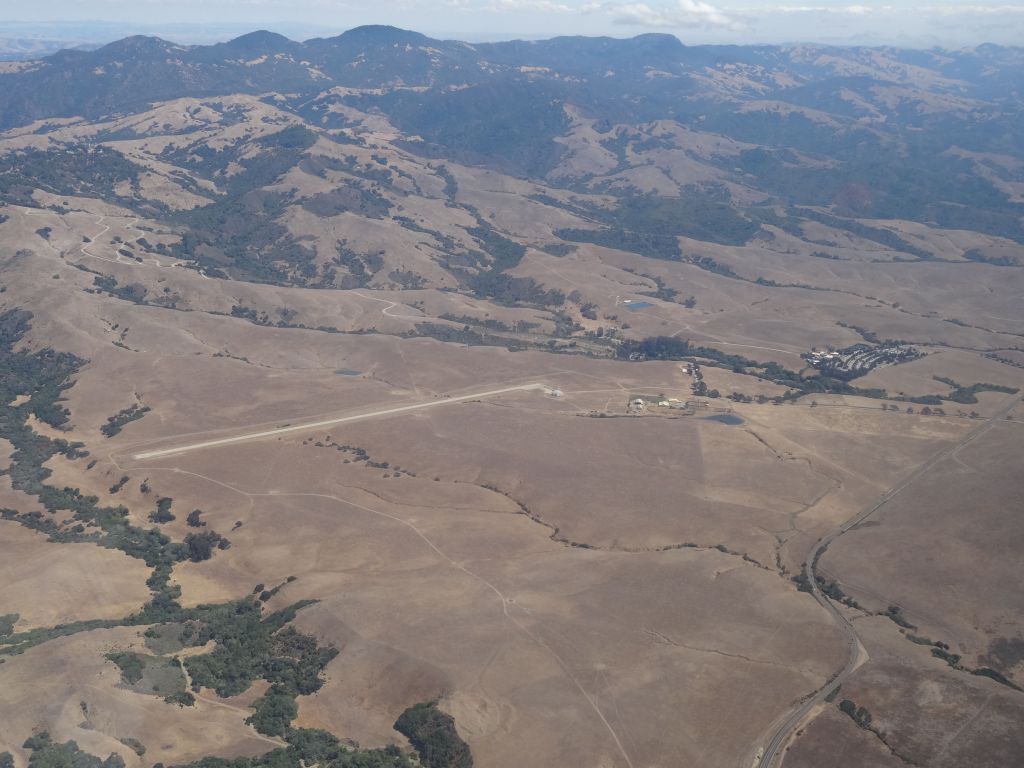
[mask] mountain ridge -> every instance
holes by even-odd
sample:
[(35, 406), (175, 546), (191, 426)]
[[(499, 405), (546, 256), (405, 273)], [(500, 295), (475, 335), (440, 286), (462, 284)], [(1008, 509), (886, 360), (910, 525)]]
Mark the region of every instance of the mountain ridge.
[(875, 83), (926, 83), (930, 89), (1013, 99), (1024, 79), (1024, 49), (985, 46), (959, 52), (916, 52), (887, 48), (839, 48), (819, 45), (781, 46), (688, 46), (669, 34), (644, 34), (629, 38), (556, 37), (548, 40), (473, 44), (433, 39), (416, 32), (385, 26), (364, 26), (330, 37), (297, 42), (263, 29), (215, 45), (180, 45), (152, 36), (132, 36), (91, 51), (67, 50), (0, 72), (0, 130), (48, 118), (81, 116), (89, 119), (170, 98), (238, 93), (296, 92), (313, 93), (335, 86), (354, 88), (460, 88), (500, 80), (584, 83), (598, 97), (641, 103), (693, 97), (729, 98), (730, 88), (771, 98), (802, 85), (825, 82), (837, 89), (850, 77), (866, 77)]

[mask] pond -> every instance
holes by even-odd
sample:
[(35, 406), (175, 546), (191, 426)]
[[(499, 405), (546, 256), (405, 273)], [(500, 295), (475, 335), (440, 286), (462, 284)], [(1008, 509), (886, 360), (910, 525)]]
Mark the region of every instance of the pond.
[(628, 300), (623, 302), (623, 304), (628, 311), (635, 311), (654, 306), (652, 303), (639, 300)]
[(728, 425), (738, 425), (744, 423), (744, 419), (738, 415), (732, 414), (716, 414), (704, 417), (702, 417), (706, 420), (716, 421), (717, 422)]
[(346, 368), (338, 369), (335, 373), (339, 375), (348, 376), (359, 376), (363, 374), (359, 371)]

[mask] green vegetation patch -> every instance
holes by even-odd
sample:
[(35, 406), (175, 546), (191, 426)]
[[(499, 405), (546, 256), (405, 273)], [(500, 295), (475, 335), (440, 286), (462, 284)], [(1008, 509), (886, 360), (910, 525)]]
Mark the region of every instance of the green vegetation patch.
[(18, 620), (20, 619), (20, 615), (16, 613), (0, 615), (0, 637), (4, 637), (10, 635), (14, 632), (14, 628)]
[(415, 705), (403, 712), (393, 727), (408, 738), (419, 754), (423, 765), (429, 768), (472, 768), (473, 760), (468, 746), (457, 733), (453, 717), (437, 708), (436, 702), (428, 702)]
[[(62, 404), (64, 391), (73, 385), (73, 377), (84, 361), (74, 356), (49, 350), (14, 349), (30, 328), (31, 313), (15, 309), (0, 313), (0, 435), (14, 446), (10, 466), (0, 474), (7, 474), (13, 488), (38, 498), (45, 511), (24, 512), (0, 507), (0, 517), (46, 534), (51, 541), (65, 543), (88, 543), (118, 550), (143, 561), (154, 570), (147, 582), (154, 596), (139, 614), (123, 620), (93, 620), (0, 635), (0, 654), (20, 653), (41, 642), (82, 631), (131, 624), (149, 624), (177, 615), (179, 588), (169, 585), (172, 566), (185, 560), (201, 560), (228, 546), (227, 540), (212, 530), (182, 542), (175, 542), (155, 528), (143, 529), (130, 524), (126, 507), (106, 507), (94, 496), (83, 495), (79, 489), (46, 484), (52, 473), (44, 464), (56, 454), (75, 459), (87, 455), (78, 444), (37, 434), (27, 423), (31, 415), (52, 427), (62, 430), (70, 415)], [(11, 404), (26, 395), (29, 399), (19, 405)]]
[(649, 233), (660, 236), (681, 236), (703, 241), (729, 245), (743, 245), (760, 230), (760, 224), (746, 218), (726, 201), (713, 199), (705, 192), (688, 187), (680, 197), (662, 197), (651, 194), (627, 197), (614, 212), (614, 220), (623, 230)]
[(1020, 389), (1012, 387), (987, 383), (976, 383), (968, 386), (962, 385), (949, 378), (934, 376), (935, 380), (951, 387), (954, 391), (944, 399), (963, 404), (974, 404), (978, 402), (976, 395), (983, 392), (993, 392), (1009, 394), (1017, 394)]
[(117, 665), (121, 672), (122, 682), (136, 692), (150, 695), (169, 696), (184, 693), (186, 689), (186, 681), (179, 661), (175, 659), (165, 658), (130, 652), (113, 652), (105, 657)]
[(414, 768), (415, 764), (396, 747), (391, 746), (380, 749), (351, 749), (341, 744), (339, 740), (330, 733), (316, 729), (290, 729), (286, 735), (287, 747), (279, 748), (259, 756), (230, 759), (207, 757), (193, 763), (174, 768), (310, 768), (314, 766), (321, 768)]
[(121, 743), (133, 750), (140, 757), (144, 755), (146, 751), (145, 745), (138, 739), (130, 737), (118, 738)]
[(364, 109), (379, 105), (406, 134), (420, 136), (425, 141), (407, 144), (408, 148), (422, 155), (449, 157), (460, 162), (489, 164), (507, 172), (537, 176), (542, 176), (557, 165), (566, 148), (553, 140), (568, 130), (570, 123), (563, 106), (566, 93), (561, 85), (540, 81), (531, 83), (513, 80), (499, 80), (457, 89), (432, 89), (422, 93), (401, 89), (394, 89), (381, 96), (366, 96), (352, 102)]
[(555, 231), (555, 236), (574, 243), (588, 243), (608, 248), (635, 253), (639, 255), (657, 259), (677, 261), (682, 259), (682, 253), (679, 246), (678, 239), (674, 236), (640, 232), (633, 232), (618, 228), (609, 227), (602, 229), (563, 228)]
[(121, 432), (124, 426), (129, 423), (140, 419), (151, 410), (150, 407), (137, 404), (120, 411), (116, 414), (107, 418), (107, 422), (101, 427), (101, 433), (107, 437), (112, 437)]
[(54, 743), (47, 732), (41, 732), (26, 740), (23, 747), (32, 751), (29, 760), (29, 768), (124, 768), (125, 764), (120, 756), (112, 754), (104, 760), (80, 750), (76, 742)]
[(38, 207), (39, 203), (31, 196), (34, 190), (41, 189), (59, 195), (78, 195), (108, 200), (112, 198), (122, 204), (136, 209), (138, 201), (133, 198), (119, 196), (113, 191), (121, 181), (128, 181), (137, 188), (140, 169), (119, 152), (103, 145), (78, 145), (55, 151), (30, 149), (9, 153), (0, 159), (0, 199), (31, 207)]
[(224, 697), (237, 695), (247, 690), (254, 680), (262, 678), (283, 685), (299, 694), (308, 694), (318, 690), (321, 684), (319, 673), (337, 653), (336, 649), (318, 647), (314, 638), (284, 627), (295, 618), (298, 610), (316, 601), (302, 601), (262, 618), (260, 602), (250, 597), (237, 602), (214, 606), (201, 606), (187, 613), (202, 625), (199, 634), (192, 639), (191, 645), (202, 645), (211, 640), (217, 643), (215, 650), (208, 654), (190, 657), (185, 662), (194, 686), (211, 688)]
[(157, 500), (157, 509), (149, 515), (149, 521), (155, 523), (161, 524), (170, 522), (176, 519), (174, 514), (170, 511), (174, 500), (168, 497), (162, 497)]
[(199, 631), (194, 621), (182, 621), (180, 622), (170, 622), (154, 625), (146, 629), (144, 633), (144, 641), (147, 649), (157, 655), (162, 655), (175, 653), (188, 646), (196, 646), (196, 639)]
[(969, 670), (970, 674), (977, 676), (987, 677), (1003, 685), (1018, 691), (1024, 690), (1019, 686), (1000, 672), (989, 667), (982, 667)]
[[(322, 730), (306, 729), (290, 729), (286, 738), (288, 745), (255, 757), (230, 758), (208, 757), (174, 768), (311, 768), (315, 765), (319, 768), (415, 768), (415, 764), (395, 746), (366, 750), (348, 748), (332, 735)], [(74, 740), (56, 745), (44, 731), (25, 741), (24, 748), (32, 750), (29, 764), (30, 768), (124, 768), (124, 760), (114, 753), (104, 760), (82, 751)], [(119, 740), (141, 756), (146, 748), (135, 739), (125, 738)], [(13, 759), (4, 758), (10, 753), (0, 753), (0, 768), (13, 768)]]
[[(300, 126), (293, 126), (248, 143), (246, 148), (236, 144), (217, 151), (199, 145), (178, 149), (185, 156), (169, 155), (167, 159), (189, 165), (183, 157), (198, 156), (201, 160), (190, 164), (196, 171), (207, 175), (226, 190), (212, 204), (174, 213), (170, 218), (185, 229), (182, 240), (171, 249), (172, 255), (197, 262), (210, 274), (222, 274), (226, 268), (252, 281), (285, 284), (305, 284), (316, 276), (313, 250), (296, 240), (278, 220), (291, 200), (289, 195), (263, 189), (299, 163), (305, 153), (316, 142), (316, 134)], [(234, 161), (243, 170), (228, 176), (223, 171)], [(255, 153), (242, 153), (246, 149), (256, 149)]]
[(106, 655), (106, 658), (114, 663), (120, 670), (122, 678), (122, 682), (129, 685), (133, 685), (141, 680), (143, 675), (144, 663), (142, 655), (128, 652), (115, 652)]
[[(714, 199), (703, 192), (687, 189), (680, 197), (662, 197), (651, 194), (630, 196), (622, 199), (618, 208), (611, 211), (597, 208), (588, 211), (589, 216), (603, 223), (603, 229), (587, 229), (569, 228), (557, 230), (554, 234), (563, 240), (588, 243), (631, 252), (651, 258), (679, 261), (683, 258), (678, 238), (685, 237), (701, 241), (729, 245), (744, 245), (761, 229), (760, 223), (747, 218), (725, 201)], [(724, 268), (718, 273), (728, 276), (735, 276), (730, 269)], [(700, 263), (701, 268), (709, 269), (708, 265)]]
[(476, 218), (477, 226), (467, 230), (477, 241), (482, 250), (454, 252), (445, 262), (444, 267), (480, 298), (487, 298), (501, 304), (508, 305), (560, 306), (565, 303), (565, 293), (556, 289), (545, 289), (532, 278), (510, 276), (507, 271), (519, 265), (527, 249), (496, 231), (472, 206), (461, 206)]
[[(173, 651), (180, 647), (199, 647), (213, 641), (215, 648), (208, 653), (188, 657), (184, 662), (194, 691), (209, 687), (222, 697), (235, 696), (247, 690), (256, 679), (271, 682), (270, 690), (255, 703), (255, 712), (249, 721), (260, 733), (283, 737), (297, 714), (296, 697), (316, 692), (323, 684), (322, 671), (338, 652), (334, 647), (320, 647), (315, 639), (287, 626), (301, 609), (316, 601), (302, 601), (263, 617), (261, 601), (251, 596), (242, 600), (218, 605), (202, 605), (192, 609), (182, 609), (175, 601), (164, 605), (161, 625), (147, 629), (146, 639), (151, 648), (164, 648)], [(110, 658), (121, 667), (126, 682), (146, 686), (145, 692), (169, 696), (178, 704), (185, 685), (172, 685), (167, 673), (161, 673), (157, 662), (176, 665), (175, 661), (135, 654), (119, 654)], [(149, 609), (152, 618), (157, 609), (151, 605)], [(149, 666), (154, 665), (151, 676)]]
[[(619, 358), (637, 362), (647, 360), (683, 360), (699, 358), (719, 367), (728, 368), (737, 373), (756, 376), (790, 388), (789, 393), (775, 400), (791, 400), (807, 394), (841, 394), (884, 399), (887, 395), (885, 390), (873, 388), (869, 389), (855, 387), (842, 380), (823, 375), (804, 376), (798, 372), (792, 371), (774, 362), (763, 363), (708, 347), (694, 346), (686, 340), (676, 337), (658, 336), (635, 340), (626, 340), (618, 347), (617, 354)], [(705, 390), (700, 392), (699, 384), (695, 394), (713, 396)]]
[(872, 716), (868, 710), (862, 706), (858, 707), (851, 699), (843, 699), (839, 705), (839, 709), (853, 719), (858, 726), (864, 729), (869, 729), (872, 721)]
[[(186, 559), (203, 560), (229, 543), (215, 531), (201, 530), (176, 543), (155, 528), (145, 530), (129, 524), (125, 507), (101, 507), (96, 497), (83, 495), (78, 489), (47, 485), (51, 472), (43, 465), (57, 453), (73, 459), (85, 455), (77, 444), (40, 435), (27, 425), (30, 414), (60, 430), (69, 417), (60, 400), (83, 361), (71, 355), (48, 350), (34, 351), (14, 349), (29, 328), (30, 314), (15, 309), (0, 314), (0, 434), (14, 445), (10, 467), (4, 471), (14, 488), (38, 497), (46, 511), (29, 513), (0, 508), (0, 516), (47, 534), (55, 542), (86, 542), (119, 550), (148, 564), (153, 570), (146, 583), (154, 596), (140, 611), (123, 619), (82, 621), (23, 632), (13, 632), (17, 616), (4, 615), (0, 624), (0, 654), (15, 654), (52, 639), (86, 631), (123, 626), (148, 626), (145, 638), (150, 649), (162, 653), (214, 643), (213, 650), (184, 661), (195, 691), (207, 686), (224, 698), (245, 692), (257, 678), (271, 683), (268, 692), (256, 702), (250, 722), (262, 733), (285, 738), (291, 745), (260, 757), (226, 761), (207, 757), (189, 768), (308, 768), (314, 764), (329, 768), (412, 768), (409, 759), (396, 748), (351, 752), (326, 732), (291, 729), (297, 710), (295, 698), (315, 692), (323, 685), (322, 671), (339, 652), (288, 626), (302, 608), (316, 601), (301, 601), (264, 617), (261, 602), (255, 595), (234, 602), (184, 609), (178, 602), (181, 588), (170, 584), (173, 565)], [(164, 697), (170, 704), (191, 705), (195, 698), (186, 688), (186, 678), (178, 659), (119, 651), (107, 657), (120, 668), (124, 683), (141, 692)], [(43, 732), (27, 740), (24, 748), (31, 749), (30, 768), (123, 768), (124, 762), (115, 754), (104, 760), (82, 752), (73, 741), (57, 745)], [(433, 744), (443, 738), (424, 726), (424, 744)], [(157, 508), (169, 513), (171, 499), (161, 499)], [(14, 407), (23, 394), (30, 399)], [(443, 718), (434, 730), (444, 731)], [(437, 754), (448, 753), (432, 745)]]
[(0, 638), (0, 655), (17, 655), (32, 647), (57, 638), (64, 637), (82, 632), (121, 626), (125, 623), (120, 620), (103, 620), (95, 619), (62, 624), (47, 628), (38, 628), (8, 635)]

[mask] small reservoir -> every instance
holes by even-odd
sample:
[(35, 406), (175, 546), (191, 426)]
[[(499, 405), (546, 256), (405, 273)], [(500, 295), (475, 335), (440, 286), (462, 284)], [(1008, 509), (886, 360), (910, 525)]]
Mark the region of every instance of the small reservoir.
[(635, 311), (654, 306), (652, 303), (640, 300), (624, 300), (623, 305), (628, 311)]
[(705, 420), (709, 420), (728, 425), (739, 425), (744, 423), (744, 419), (738, 415), (732, 414), (717, 414), (701, 417)]

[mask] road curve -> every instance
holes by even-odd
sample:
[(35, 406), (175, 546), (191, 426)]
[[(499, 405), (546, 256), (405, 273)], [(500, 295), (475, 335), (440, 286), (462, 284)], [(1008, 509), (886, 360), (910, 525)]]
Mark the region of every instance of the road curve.
[(781, 765), (783, 756), (782, 750), (794, 731), (814, 707), (823, 702), (830, 692), (845, 681), (857, 667), (860, 651), (860, 642), (852, 624), (820, 590), (815, 571), (815, 567), (819, 558), (836, 539), (864, 522), (890, 501), (945, 459), (986, 432), (996, 423), (1007, 416), (1024, 398), (1024, 394), (1017, 394), (1009, 399), (998, 411), (955, 443), (934, 456), (898, 482), (869, 507), (846, 521), (820, 539), (808, 556), (804, 566), (804, 572), (814, 599), (830, 613), (843, 635), (848, 648), (848, 658), (843, 668), (819, 690), (801, 703), (779, 728), (764, 749), (763, 756), (754, 764), (759, 768), (772, 768)]
[(430, 319), (425, 314), (416, 315), (394, 314), (390, 311), (396, 307), (407, 307), (402, 303), (370, 296), (354, 291), (353, 295), (369, 300), (387, 304), (380, 312), (385, 316), (398, 319), (421, 320), (425, 320)]
[(435, 400), (363, 413), (288, 426), (255, 432), (244, 433), (239, 435), (137, 453), (130, 457), (135, 460), (143, 460), (187, 453), (198, 450), (244, 442), (330, 426), (384, 416), (399, 414), (459, 402), (484, 398), (514, 392), (539, 390), (550, 391), (550, 386), (536, 382), (452, 397), (446, 397)]

